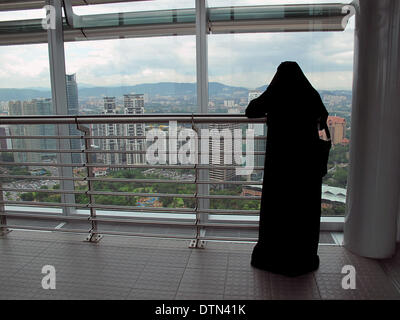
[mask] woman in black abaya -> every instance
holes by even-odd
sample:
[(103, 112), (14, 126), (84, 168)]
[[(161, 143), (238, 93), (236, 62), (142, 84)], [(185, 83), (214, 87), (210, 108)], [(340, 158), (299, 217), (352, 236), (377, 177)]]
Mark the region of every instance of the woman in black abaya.
[(311, 85), (296, 62), (282, 62), (279, 67), (273, 79), (265, 92), (260, 96), (250, 102), (245, 112), (248, 118), (267, 117), (267, 124), (268, 128), (263, 185), (260, 214), (259, 239), (253, 251), (251, 263), (254, 267), (289, 276), (296, 276), (316, 270), (319, 266), (319, 258), (317, 254), (320, 227), (322, 174), (318, 149), (319, 134), (318, 130), (326, 125), (328, 114), (317, 91)]

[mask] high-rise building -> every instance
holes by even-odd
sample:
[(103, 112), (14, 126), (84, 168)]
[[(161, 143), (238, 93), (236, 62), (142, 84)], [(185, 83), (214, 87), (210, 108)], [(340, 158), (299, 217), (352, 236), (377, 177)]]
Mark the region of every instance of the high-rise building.
[[(78, 89), (76, 79), (76, 74), (66, 75), (67, 102), (67, 115), (79, 115)], [(77, 139), (70, 139), (70, 145), (71, 149), (77, 150), (81, 149), (82, 145), (81, 140)], [(77, 129), (76, 125), (70, 124), (69, 127), (69, 134), (72, 136), (80, 136), (81, 132)], [(76, 153), (71, 156), (72, 163), (81, 163), (83, 159), (82, 158), (82, 154), (76, 154)]]
[[(122, 136), (122, 128), (121, 124), (117, 123), (108, 123), (103, 125), (103, 132), (105, 136)], [(103, 139), (103, 149), (112, 151), (115, 150), (123, 151), (122, 144), (122, 139)], [(104, 110), (103, 114), (108, 115), (116, 115), (116, 97), (104, 97)], [(105, 164), (120, 164), (123, 162), (121, 153), (106, 153), (105, 158)]]
[(4, 150), (11, 149), (11, 140), (6, 137), (8, 137), (10, 136), (9, 127), (7, 126), (0, 126), (0, 149)]
[[(249, 124), (247, 128), (255, 130), (254, 131), (254, 136), (256, 137), (265, 136), (266, 134), (266, 124)], [(265, 152), (266, 148), (266, 143), (265, 139), (255, 139), (254, 142), (254, 152)], [(254, 164), (256, 167), (260, 167), (264, 166), (265, 155), (254, 155)], [(262, 92), (254, 90), (249, 92), (248, 97), (248, 104), (252, 100), (259, 97), (262, 93)], [(252, 175), (257, 179), (262, 177), (263, 171), (254, 171)]]
[[(44, 98), (40, 99), (34, 99), (30, 101), (9, 101), (9, 111), (10, 115), (50, 115), (53, 113), (52, 100), (49, 98)], [(54, 125), (44, 124), (46, 125), (16, 125), (10, 126), (10, 131), (13, 136), (24, 136), (28, 137), (33, 136), (54, 136), (55, 132), (55, 128)], [(28, 149), (32, 150), (37, 149), (43, 150), (50, 149), (56, 149), (56, 139), (27, 139), (12, 139), (12, 143), (13, 149)], [(17, 152), (14, 152), (14, 162), (40, 162), (46, 159), (54, 157), (55, 155), (51, 153), (18, 152)]]
[(76, 74), (67, 75), (66, 76), (67, 100), (67, 105), (68, 115), (78, 115), (79, 113), (78, 93), (78, 89), (76, 79)]
[[(213, 129), (218, 130), (221, 138), (217, 140), (217, 143), (213, 142), (211, 137), (209, 142), (210, 164), (214, 167), (209, 170), (209, 177), (211, 181), (231, 181), (236, 179), (235, 169), (222, 168), (218, 168), (218, 166), (228, 166), (231, 164), (225, 163), (225, 151), (231, 154), (232, 158), (232, 165), (235, 165), (235, 156), (233, 152), (234, 144), (233, 146), (234, 129), (240, 129), (240, 124), (236, 123), (217, 123), (209, 125), (210, 134)], [(223, 130), (228, 129), (231, 134), (230, 141), (223, 138)], [(219, 184), (218, 187), (223, 188), (224, 186), (223, 184)]]
[[(23, 107), (22, 109), (23, 102), (19, 101), (9, 101), (9, 115), (12, 116), (19, 116), (23, 115)], [(13, 125), (11, 126), (10, 127), (10, 131), (11, 135), (18, 136), (24, 136), (25, 134), (25, 130), (24, 125)], [(25, 139), (12, 139), (12, 148), (15, 149), (26, 149), (26, 143)], [(14, 161), (17, 162), (27, 162), (27, 154), (25, 153), (13, 152), (14, 157)]]
[[(137, 115), (144, 114), (144, 94), (125, 94), (124, 97), (124, 111), (126, 115)], [(125, 136), (145, 136), (145, 128), (144, 124), (140, 123), (130, 124), (125, 125)], [(145, 151), (145, 140), (139, 139), (126, 139), (126, 151)], [(145, 164), (145, 154), (139, 154), (127, 153), (127, 164)]]
[(329, 131), (330, 131), (332, 143), (333, 145), (346, 143), (348, 142), (346, 138), (346, 120), (343, 118), (335, 116), (329, 116), (327, 122)]
[(235, 106), (235, 101), (233, 100), (224, 100), (224, 107), (231, 108)]

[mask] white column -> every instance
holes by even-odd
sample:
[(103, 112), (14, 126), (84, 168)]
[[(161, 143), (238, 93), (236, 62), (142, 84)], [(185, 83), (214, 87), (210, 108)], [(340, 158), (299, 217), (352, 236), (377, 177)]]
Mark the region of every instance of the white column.
[(390, 257), (395, 251), (400, 188), (400, 45), (400, 0), (360, 0), (356, 18), (353, 97), (351, 132), (350, 161), (350, 168), (348, 180), (347, 203), (344, 232), (344, 244), (346, 248), (355, 253), (363, 256), (374, 258), (383, 258)]

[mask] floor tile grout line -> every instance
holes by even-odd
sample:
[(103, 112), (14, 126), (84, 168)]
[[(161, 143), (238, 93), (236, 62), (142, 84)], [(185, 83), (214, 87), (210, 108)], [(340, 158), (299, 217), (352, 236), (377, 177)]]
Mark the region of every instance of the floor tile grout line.
[(19, 268), (10, 275), (11, 276), (17, 275), (22, 269), (38, 257), (46, 250), (50, 247), (51, 243), (52, 242), (48, 242), (48, 243), (47, 247), (44, 248), (36, 255), (32, 257), (31, 258), (30, 260), (25, 263)]
[(314, 273), (313, 271), (312, 276), (313, 279), (318, 292), (319, 298), (321, 300), (323, 300), (322, 297), (321, 291), (319, 287), (318, 282), (316, 278), (315, 271)]
[(198, 248), (186, 248), (190, 250), (190, 254), (186, 262), (186, 265), (184, 266), (184, 270), (183, 272), (175, 293), (173, 300), (175, 300), (178, 294), (181, 283), (184, 275), (187, 269), (190, 259), (193, 254), (194, 251), (191, 250), (202, 250)]
[(390, 271), (387, 268), (383, 262), (379, 261), (378, 264), (380, 265), (384, 272), (387, 277), (393, 285), (399, 294), (400, 296), (400, 285), (398, 281), (390, 275)]
[(132, 285), (132, 287), (129, 291), (127, 295), (124, 299), (124, 300), (128, 300), (128, 298), (134, 289), (137, 282), (143, 272), (146, 268), (148, 262), (148, 258), (146, 261), (146, 262), (143, 267), (141, 271), (137, 277)]

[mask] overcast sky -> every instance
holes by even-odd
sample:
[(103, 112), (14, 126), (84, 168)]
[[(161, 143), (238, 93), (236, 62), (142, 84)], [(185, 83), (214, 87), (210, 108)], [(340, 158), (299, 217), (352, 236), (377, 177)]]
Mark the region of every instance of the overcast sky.
[[(354, 20), (344, 32), (322, 32), (209, 35), (208, 42), (209, 81), (215, 81), (230, 85), (241, 86), (251, 89), (269, 83), (280, 62), (289, 60), (298, 62), (316, 89), (351, 89), (352, 83), (354, 28)], [(67, 73), (77, 73), (78, 83), (102, 86), (129, 85), (170, 81), (175, 82), (196, 82), (195, 36), (181, 36), (177, 37), (142, 38), (65, 43)], [(47, 44), (18, 46), (0, 47), (0, 88), (50, 87)], [(193, 7), (194, 0), (171, 1), (162, 0), (125, 4), (102, 5), (76, 8), (75, 12), (80, 15), (97, 13), (163, 9), (172, 8)], [(246, 5), (267, 4), (333, 2), (329, 0), (324, 1), (298, 0), (287, 1), (281, 0), (264, 1), (248, 0), (208, 0), (209, 6)], [(35, 18), (44, 16), (44, 10), (31, 11), (0, 14), (0, 20)]]

